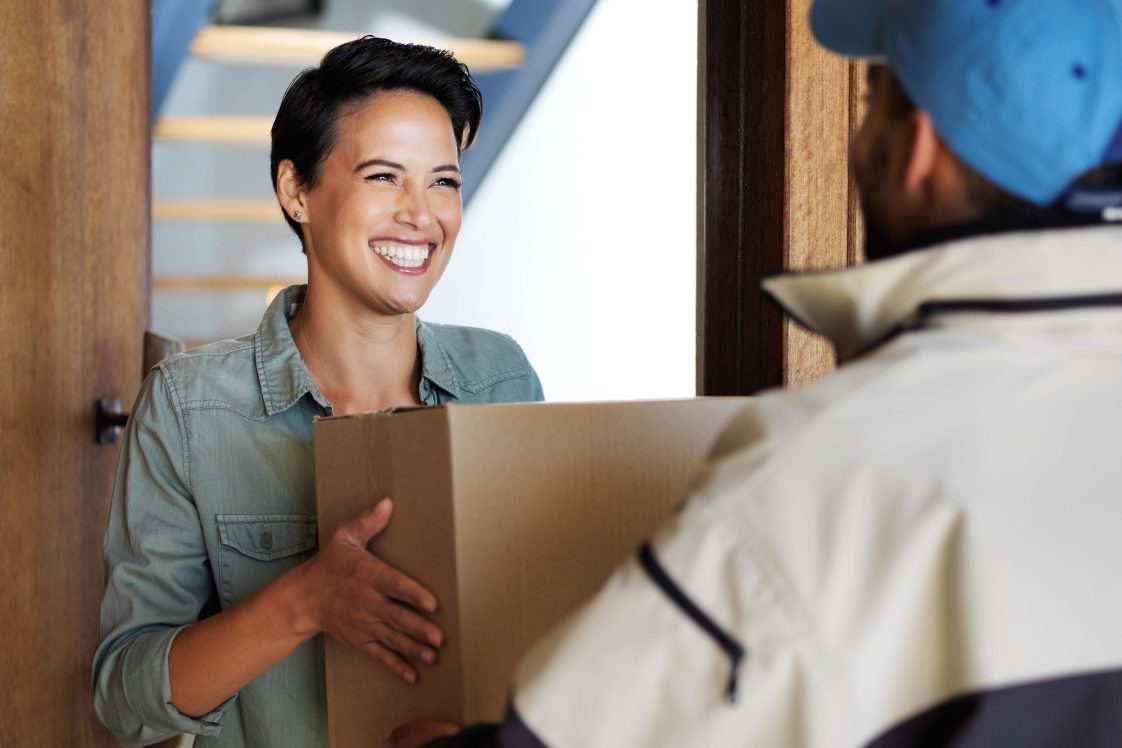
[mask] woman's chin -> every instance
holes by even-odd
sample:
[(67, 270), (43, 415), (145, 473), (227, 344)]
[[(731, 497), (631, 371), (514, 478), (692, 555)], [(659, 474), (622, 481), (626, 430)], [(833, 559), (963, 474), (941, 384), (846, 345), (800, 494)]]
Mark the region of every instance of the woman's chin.
[(427, 300), (427, 294), (420, 297), (412, 297), (397, 298), (390, 300), (386, 300), (384, 305), (391, 314), (399, 315), (412, 314), (418, 311), (424, 304)]

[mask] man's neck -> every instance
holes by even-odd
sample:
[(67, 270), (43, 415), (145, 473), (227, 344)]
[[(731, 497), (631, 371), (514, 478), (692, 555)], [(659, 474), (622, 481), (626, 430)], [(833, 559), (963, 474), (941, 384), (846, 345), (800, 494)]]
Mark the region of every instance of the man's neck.
[(1070, 228), (1103, 224), (1101, 217), (1096, 214), (1058, 213), (1048, 215), (1036, 216), (1029, 218), (1022, 217), (1012, 218), (988, 218), (933, 227), (919, 231), (894, 246), (890, 256), (894, 256), (950, 242), (974, 237), (1005, 233)]

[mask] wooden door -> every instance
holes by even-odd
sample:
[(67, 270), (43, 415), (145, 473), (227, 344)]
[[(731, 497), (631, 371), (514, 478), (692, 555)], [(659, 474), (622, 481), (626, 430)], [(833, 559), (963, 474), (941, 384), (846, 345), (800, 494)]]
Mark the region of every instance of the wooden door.
[(833, 368), (833, 349), (824, 339), (810, 334), (787, 318), (759, 289), (760, 280), (770, 274), (786, 270), (834, 269), (855, 263), (862, 253), (858, 210), (848, 174), (847, 153), (850, 134), (860, 118), (864, 70), (818, 47), (810, 34), (808, 16), (811, 0), (699, 0), (699, 307), (698, 332), (699, 393), (707, 395), (750, 395), (766, 387), (805, 384)]
[(141, 376), (142, 336), (147, 323), (149, 271), (150, 58), (147, 0), (39, 0), (0, 3), (0, 333), (0, 576), (4, 640), (0, 650), (0, 746), (115, 746), (92, 712), (90, 664), (98, 639), (98, 608), (104, 581), (100, 550), (118, 452), (117, 445), (99, 446), (94, 439), (94, 407), (98, 397), (117, 396), (128, 406), (136, 394)]

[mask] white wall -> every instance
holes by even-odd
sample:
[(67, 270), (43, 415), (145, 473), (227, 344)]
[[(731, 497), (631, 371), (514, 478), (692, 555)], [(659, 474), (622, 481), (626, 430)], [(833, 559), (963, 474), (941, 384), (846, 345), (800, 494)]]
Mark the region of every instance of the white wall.
[[(421, 315), (428, 320), (490, 327), (516, 336), (536, 366), (550, 400), (630, 399), (691, 396), (695, 391), (696, 155), (696, 2), (681, 0), (653, 3), (636, 0), (600, 0), (468, 207), (452, 264)], [(244, 273), (265, 276), (300, 276), (303, 262), (295, 239), (284, 226), (261, 229), (157, 225), (154, 231), (154, 275)], [(212, 196), (269, 199), (267, 149), (201, 149), (191, 146), (157, 145), (154, 151), (154, 198)], [(164, 113), (274, 113), (285, 85), (297, 71), (232, 70), (192, 60), (175, 83)], [(153, 327), (191, 340), (240, 335), (255, 328), (266, 301), (260, 293), (213, 295), (167, 293), (153, 298)], [(388, 34), (386, 24), (404, 30), (423, 21), (385, 13), (377, 25), (359, 26), (353, 5), (331, 4), (324, 25)]]
[(695, 393), (696, 161), (696, 2), (662, 2), (656, 14), (645, 0), (600, 0), (471, 203), (451, 265), (424, 310), (425, 318), (501, 329), (519, 339), (542, 378), (548, 399), (626, 399), (689, 396)]

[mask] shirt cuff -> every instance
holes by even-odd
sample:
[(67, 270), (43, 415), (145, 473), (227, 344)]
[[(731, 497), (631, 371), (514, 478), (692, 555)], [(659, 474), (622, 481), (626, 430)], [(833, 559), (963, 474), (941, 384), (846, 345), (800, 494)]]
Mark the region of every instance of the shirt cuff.
[(124, 695), (129, 707), (147, 727), (167, 732), (211, 736), (218, 735), (225, 712), (237, 697), (236, 693), (212, 711), (200, 717), (190, 717), (180, 712), (172, 703), (168, 657), (174, 639), (186, 626), (176, 628), (147, 632), (136, 637), (124, 655), (122, 670)]

